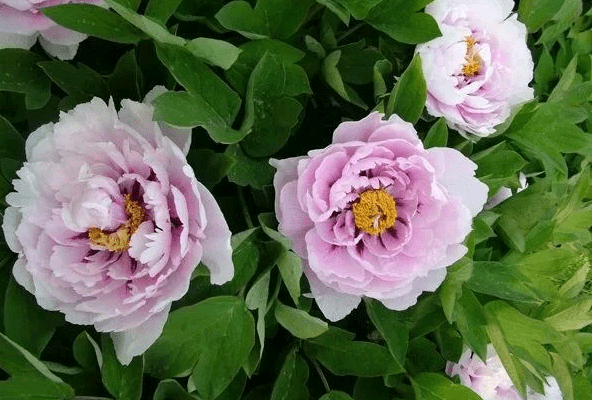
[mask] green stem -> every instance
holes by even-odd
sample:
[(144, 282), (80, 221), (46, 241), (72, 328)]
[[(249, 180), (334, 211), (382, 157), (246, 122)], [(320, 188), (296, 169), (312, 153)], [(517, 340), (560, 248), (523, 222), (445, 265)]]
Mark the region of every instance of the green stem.
[(309, 358), (316, 370), (319, 375), (324, 387), (325, 387), (327, 393), (331, 391), (328, 382), (320, 366), (317, 362), (317, 361), (311, 358)]
[(359, 23), (359, 24), (355, 26), (351, 29), (346, 32), (338, 38), (336, 39), (338, 44), (340, 42), (349, 36), (354, 33), (358, 30), (363, 26), (364, 26), (364, 23)]
[(237, 185), (238, 196), (241, 207), (241, 209), (248, 227), (248, 229), (250, 229), (254, 227), (254, 225), (249, 212), (245, 197), (244, 191), (242, 187), (238, 186)]

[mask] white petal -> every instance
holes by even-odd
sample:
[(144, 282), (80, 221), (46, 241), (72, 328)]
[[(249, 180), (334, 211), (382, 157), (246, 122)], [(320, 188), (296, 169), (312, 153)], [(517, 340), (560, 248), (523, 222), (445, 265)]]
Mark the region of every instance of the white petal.
[(362, 297), (338, 292), (322, 283), (317, 277), (307, 264), (306, 260), (303, 260), (304, 270), (309, 282), (313, 298), (314, 298), (319, 308), (327, 319), (333, 322), (340, 320), (347, 316), (354, 309), (358, 306)]
[(200, 182), (195, 181), (199, 195), (207, 216), (207, 224), (204, 230), (205, 238), (201, 241), (203, 248), (203, 252), (202, 261), (210, 271), (210, 278), (212, 283), (219, 285), (231, 280), (234, 275), (234, 268), (232, 260), (231, 234), (226, 221), (213, 195)]
[(437, 181), (446, 188), (449, 194), (460, 197), (463, 203), (470, 211), (473, 217), (481, 211), (487, 199), (488, 191), (488, 187), (474, 176), (477, 165), (457, 150), (449, 148), (433, 148), (428, 150), (429, 155), (429, 159), (435, 167), (438, 174)]
[(2, 229), (4, 233), (5, 240), (8, 246), (13, 252), (18, 253), (22, 252), (22, 247), (16, 235), (16, 230), (20, 223), (22, 216), (18, 209), (14, 207), (9, 207), (5, 209), (4, 217), (2, 224)]
[(133, 357), (143, 354), (158, 338), (161, 334), (170, 309), (170, 304), (166, 309), (152, 316), (146, 321), (137, 327), (132, 329), (120, 332), (112, 332), (111, 334), (117, 357), (121, 364), (127, 365), (132, 361)]
[(56, 44), (48, 41), (44, 37), (39, 37), (39, 42), (45, 51), (51, 55), (61, 60), (69, 60), (73, 59), (77, 52), (79, 45), (78, 43), (67, 45)]
[(9, 32), (0, 31), (0, 49), (9, 48), (13, 48), (30, 49), (35, 43), (37, 39), (38, 34), (35, 32), (28, 35)]

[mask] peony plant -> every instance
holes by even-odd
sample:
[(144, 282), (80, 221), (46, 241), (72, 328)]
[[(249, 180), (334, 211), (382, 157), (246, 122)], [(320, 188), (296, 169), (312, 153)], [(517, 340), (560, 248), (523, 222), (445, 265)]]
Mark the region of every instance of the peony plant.
[(589, 400), (592, 392), (592, 134), (592, 21), (589, 1), (577, 0), (78, 0), (0, 0), (0, 399), (109, 400)]

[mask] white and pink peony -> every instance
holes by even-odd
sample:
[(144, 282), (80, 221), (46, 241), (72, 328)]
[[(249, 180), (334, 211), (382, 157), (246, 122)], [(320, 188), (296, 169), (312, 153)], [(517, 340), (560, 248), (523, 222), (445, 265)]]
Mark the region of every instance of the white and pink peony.
[(403, 310), (415, 304), (419, 295), (426, 291), (434, 291), (444, 280), (447, 267), (462, 257), (468, 249), (461, 243), (471, 230), (472, 218), (482, 209), (487, 197), (488, 188), (474, 176), (476, 165), (455, 149), (445, 148), (425, 149), (412, 125), (395, 115), (384, 121), (380, 113), (373, 113), (364, 119), (340, 124), (334, 132), (332, 144), (323, 149), (313, 150), (304, 156), (272, 161), (277, 170), (274, 180), (276, 195), (275, 207), (280, 231), (292, 240), (294, 251), (303, 258), (304, 270), (310, 283), (312, 295), (325, 316), (333, 321), (343, 318), (358, 305), (362, 297), (375, 298), (392, 310)]
[[(0, 0), (0, 48), (15, 48), (30, 49), (38, 39), (41, 45), (49, 54), (62, 60), (68, 60), (74, 58), (80, 42), (84, 40), (87, 36), (83, 34), (70, 30), (58, 25), (40, 12), (41, 8), (74, 2), (70, 0)], [(75, 2), (91, 3), (99, 5), (103, 4), (102, 0), (76, 0)]]
[(482, 137), (495, 133), (495, 126), (502, 123), (510, 116), (512, 107), (533, 98), (533, 89), (528, 86), (533, 77), (534, 63), (526, 42), (527, 31), (525, 25), (517, 20), (517, 15), (512, 13), (514, 0), (435, 0), (426, 6), (426, 12), (434, 17), (443, 35), (431, 41), (417, 46), (416, 52), (420, 54), (428, 91), (427, 110), (431, 115), (446, 118), (449, 126), (463, 134), (471, 134)]
[(201, 260), (209, 269), (212, 283), (221, 284), (231, 279), (234, 273), (229, 228), (212, 194), (197, 180), (185, 157), (190, 145), (190, 130), (168, 128), (152, 121), (153, 109), (150, 105), (123, 99), (120, 111), (96, 98), (60, 115), (59, 122), (45, 125), (30, 134), (26, 142), (26, 161), (13, 182), (16, 191), (5, 197), (8, 204), (2, 226), (7, 243), (19, 255), (12, 271), (16, 281), (34, 295), (42, 308), (63, 312), (67, 321), (76, 324), (94, 325), (97, 331), (110, 332), (119, 361), (126, 364), (143, 352), (160, 336), (172, 302), (182, 297), (188, 289), (192, 273)]
[[(487, 351), (487, 357), (485, 362), (481, 359), (468, 348), (464, 350), (458, 363), (447, 362), (446, 373), (452, 377), (458, 376), (462, 385), (467, 386), (476, 393), (484, 400), (523, 400), (513, 384), (493, 346), (488, 344)], [(526, 400), (562, 400), (563, 398), (561, 391), (555, 378), (549, 376), (544, 388), (545, 394), (537, 393), (529, 387)]]

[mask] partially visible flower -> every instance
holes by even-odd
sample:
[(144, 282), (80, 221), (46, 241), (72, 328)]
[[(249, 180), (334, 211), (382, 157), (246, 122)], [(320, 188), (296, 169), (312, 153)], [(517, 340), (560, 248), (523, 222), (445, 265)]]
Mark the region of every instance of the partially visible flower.
[[(74, 2), (71, 0), (0, 0), (0, 48), (15, 48), (30, 49), (38, 39), (42, 47), (51, 55), (63, 60), (68, 60), (74, 58), (80, 42), (88, 36), (59, 26), (40, 12), (42, 8)], [(103, 4), (102, 0), (75, 0), (75, 2), (93, 3), (99, 5)]]
[(444, 280), (447, 267), (462, 257), (468, 251), (462, 242), (471, 229), (471, 220), (482, 208), (487, 196), (487, 187), (474, 176), (476, 165), (457, 150), (446, 148), (424, 149), (413, 126), (395, 115), (384, 121), (380, 113), (373, 113), (361, 121), (343, 122), (334, 132), (333, 143), (324, 149), (310, 151), (307, 156), (271, 161), (277, 170), (274, 180), (276, 195), (275, 207), (280, 231), (292, 240), (294, 251), (303, 258), (304, 270), (311, 286), (312, 295), (326, 317), (334, 321), (342, 318), (358, 305), (362, 297), (376, 298), (390, 309), (403, 310), (415, 304), (419, 295), (425, 291), (434, 291)]
[[(462, 385), (467, 386), (476, 393), (484, 400), (523, 400), (514, 386), (509, 376), (503, 366), (500, 359), (491, 343), (487, 348), (487, 358), (485, 362), (482, 360), (468, 348), (464, 350), (458, 363), (447, 362), (446, 372), (450, 377), (458, 376)], [(562, 400), (563, 398), (557, 382), (554, 377), (548, 377), (545, 386), (545, 394), (536, 393), (530, 388), (528, 388), (527, 395), (527, 400)]]
[(463, 134), (468, 133), (484, 137), (495, 132), (495, 126), (505, 121), (510, 115), (512, 107), (533, 98), (533, 89), (527, 86), (533, 77), (534, 64), (526, 42), (527, 29), (512, 12), (514, 0), (435, 0), (426, 6), (426, 12), (434, 17), (443, 35), (425, 44), (418, 45), (416, 50), (421, 56), (428, 91), (427, 110), (431, 115), (445, 117), (449, 125)]
[(30, 134), (26, 142), (27, 161), (17, 173), (19, 178), (12, 181), (16, 190), (5, 197), (8, 204), (2, 226), (7, 244), (19, 256), (12, 270), (15, 280), (34, 295), (42, 308), (63, 312), (67, 321), (76, 324), (94, 325), (97, 331), (110, 332), (119, 361), (127, 365), (134, 356), (142, 353), (160, 336), (172, 302), (182, 297), (188, 289), (192, 272), (201, 260), (209, 269), (212, 283), (221, 284), (231, 279), (234, 273), (231, 255), (230, 232), (220, 209), (211, 193), (197, 180), (185, 157), (190, 145), (190, 130), (174, 129), (152, 122), (153, 106), (124, 99), (120, 111), (116, 112), (113, 102), (106, 104), (96, 97), (91, 102), (79, 105), (67, 113), (61, 113), (59, 122), (47, 124)]
[[(489, 209), (493, 208), (504, 201), (511, 197), (513, 194), (511, 189), (507, 187), (503, 186), (498, 191), (493, 197), (488, 200), (483, 209)], [(520, 171), (519, 177), (520, 187), (516, 192), (520, 192), (528, 187), (528, 184), (526, 180), (526, 176)]]

